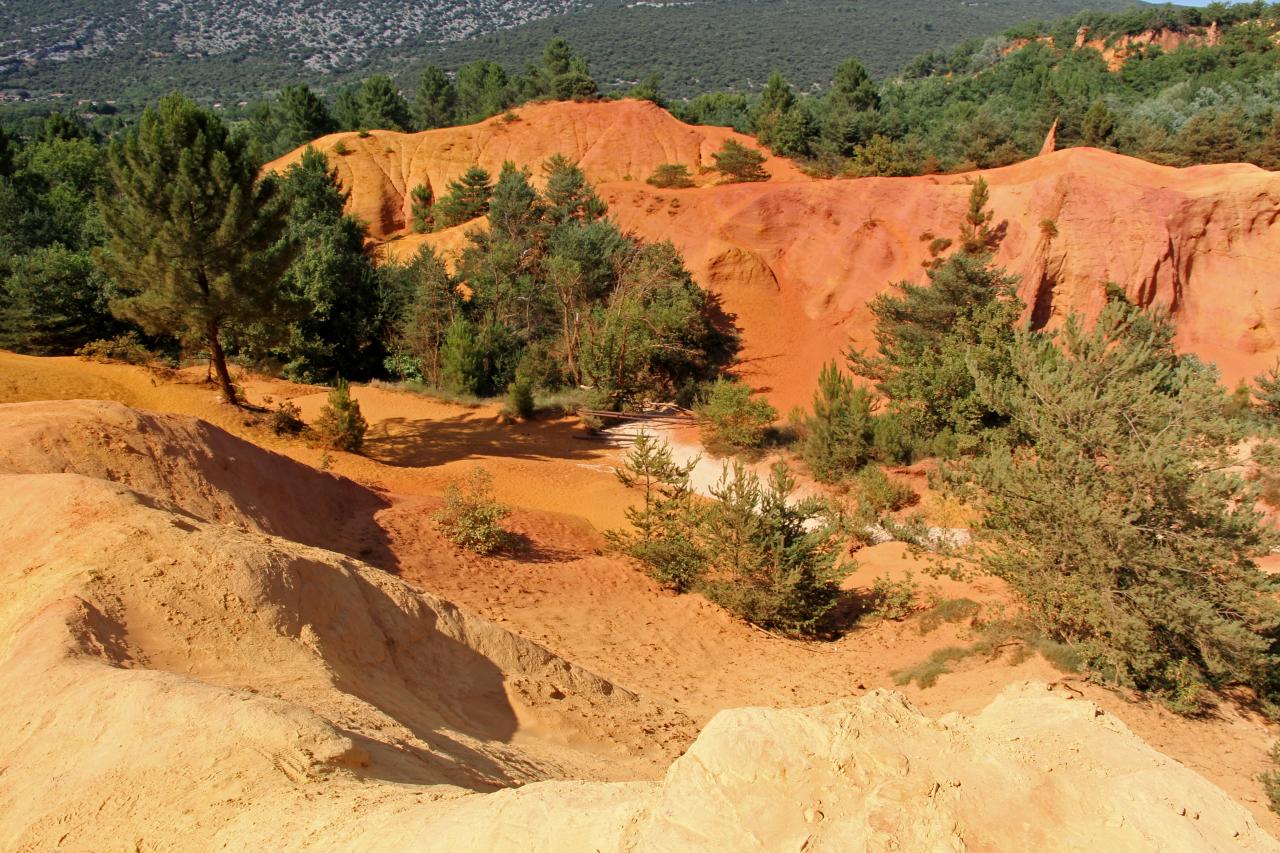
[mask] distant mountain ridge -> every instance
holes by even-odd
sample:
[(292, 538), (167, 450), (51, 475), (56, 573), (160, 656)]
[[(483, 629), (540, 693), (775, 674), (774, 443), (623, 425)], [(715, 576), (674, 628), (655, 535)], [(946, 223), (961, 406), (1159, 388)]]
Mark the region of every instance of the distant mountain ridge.
[(7, 0), (0, 29), (0, 98), (62, 94), (75, 99), (148, 98), (178, 88), (203, 98), (253, 99), (289, 83), (304, 82), (323, 88), (381, 72), (392, 73), (407, 87), (425, 62), (433, 61), (451, 69), (474, 58), (491, 58), (514, 70), (522, 69), (555, 34), (566, 36), (592, 63), (595, 75), (607, 88), (659, 72), (674, 95), (719, 88), (749, 89), (758, 86), (771, 70), (781, 70), (803, 87), (827, 80), (838, 60), (859, 54), (877, 76), (893, 72), (918, 53), (972, 37), (992, 34), (1023, 21), (1063, 17), (1085, 8), (1116, 9), (1129, 4), (1116, 0), (989, 0), (940, 4), (926, 0), (697, 0), (681, 3), (568, 0), (469, 0), (465, 2), (388, 0), (130, 0), (124, 5), (104, 0)]

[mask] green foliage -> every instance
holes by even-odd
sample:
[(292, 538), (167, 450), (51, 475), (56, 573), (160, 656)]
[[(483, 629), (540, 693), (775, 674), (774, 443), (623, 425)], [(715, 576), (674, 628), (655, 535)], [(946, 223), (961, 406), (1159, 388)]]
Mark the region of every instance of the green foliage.
[(422, 381), (432, 386), (443, 386), (442, 348), (448, 331), (461, 312), (461, 304), (456, 285), (439, 256), (429, 246), (424, 246), (407, 264), (385, 263), (380, 271), (389, 288), (400, 295), (401, 308), (391, 327), (389, 371), (401, 378)]
[(455, 86), (457, 93), (457, 115), (462, 123), (473, 123), (502, 112), (514, 102), (510, 92), (507, 74), (500, 65), (484, 58), (463, 65), (458, 69), (455, 79)]
[(694, 183), (686, 166), (682, 164), (660, 164), (655, 169), (652, 175), (647, 179), (647, 183), (660, 188), (685, 188), (692, 187)]
[(1228, 416), (1226, 395), (1210, 373), (1174, 353), (1169, 322), (1135, 310), (1113, 289), (1110, 302), (1091, 331), (1074, 317), (1054, 336), (1020, 331), (1014, 339), (1008, 373), (980, 374), (978, 390), (987, 403), (1006, 413), (1025, 446), (995, 449), (966, 468), (984, 517), (977, 556), (985, 570), (1004, 579), (1023, 601), (1034, 625), (1052, 639), (1072, 646), (1092, 671), (1111, 682), (1156, 694), (1179, 712), (1199, 712), (1208, 701), (1208, 691), (1232, 685), (1248, 685), (1264, 700), (1274, 700), (1278, 690), (1280, 615), (1276, 581), (1257, 569), (1253, 556), (1267, 552), (1276, 539), (1254, 507), (1257, 488), (1235, 473), (1244, 426)]
[(268, 426), (275, 435), (297, 435), (302, 433), (306, 426), (301, 416), (301, 409), (295, 404), (289, 400), (281, 400), (275, 409), (271, 411), (267, 418)]
[(363, 130), (374, 129), (384, 129), (402, 131), (412, 130), (413, 124), (409, 106), (400, 92), (398, 87), (390, 77), (383, 75), (375, 75), (363, 80), (358, 96), (360, 123), (359, 128)]
[(919, 629), (921, 634), (929, 634), (945, 623), (955, 623), (974, 619), (981, 610), (981, 605), (969, 598), (953, 598), (934, 601), (927, 610), (922, 613), (919, 619)]
[(878, 518), (884, 514), (901, 510), (915, 503), (918, 499), (916, 493), (907, 485), (897, 480), (889, 478), (879, 466), (869, 464), (854, 478), (854, 492), (859, 501), (860, 507), (864, 514), (871, 518)]
[(143, 366), (153, 360), (153, 355), (141, 341), (135, 332), (127, 332), (113, 338), (91, 341), (78, 348), (75, 354), (84, 359), (101, 363), (118, 362)]
[(108, 281), (94, 265), (87, 252), (70, 249), (60, 243), (35, 248), (11, 261), (8, 277), (0, 281), (0, 347), (41, 355), (69, 354), (86, 342), (108, 337), (120, 327), (107, 311)]
[(866, 390), (855, 386), (852, 378), (842, 373), (834, 361), (822, 369), (813, 402), (813, 415), (806, 420), (801, 454), (816, 479), (822, 482), (833, 483), (853, 474), (868, 461), (870, 454), (872, 418), (872, 400)]
[(447, 326), (439, 352), (440, 372), (441, 383), (444, 388), (454, 393), (472, 396), (478, 395), (485, 383), (484, 366), (484, 354), (471, 323), (465, 317), (459, 316)]
[(451, 126), (457, 120), (458, 100), (458, 93), (452, 81), (439, 67), (433, 64), (428, 64), (421, 73), (413, 104), (413, 117), (418, 130), (423, 130)]
[(434, 198), (430, 185), (420, 184), (411, 189), (411, 228), (418, 233), (430, 232), (434, 226), (434, 213), (432, 209)]
[(824, 619), (838, 601), (840, 571), (836, 564), (842, 550), (839, 528), (823, 502), (814, 499), (792, 500), (795, 482), (783, 463), (775, 465), (765, 483), (738, 461), (726, 467), (718, 483), (710, 489), (714, 501), (707, 506), (700, 525), (702, 546), (707, 557), (708, 570), (702, 588), (710, 599), (756, 625), (798, 634), (820, 633)]
[(704, 400), (695, 409), (704, 444), (711, 452), (722, 454), (758, 450), (763, 446), (769, 428), (778, 417), (778, 412), (767, 400), (754, 396), (750, 388), (744, 384), (730, 379), (720, 378), (711, 385)]
[(1272, 811), (1280, 815), (1280, 741), (1272, 747), (1270, 754), (1272, 761), (1277, 765), (1277, 769), (1266, 772), (1260, 777)]
[(461, 482), (452, 482), (446, 490), (444, 506), (433, 517), (442, 533), (458, 546), (483, 556), (499, 551), (510, 543), (511, 535), (502, 527), (502, 522), (511, 512), (510, 508), (498, 502), (492, 494), (492, 477), (485, 469), (477, 467)]
[(508, 406), (513, 413), (524, 420), (531, 420), (535, 413), (534, 383), (531, 378), (517, 372), (516, 378), (508, 387)]
[(1257, 398), (1259, 410), (1268, 418), (1275, 419), (1280, 418), (1280, 359), (1264, 373), (1254, 378), (1256, 389), (1253, 395)]
[(553, 225), (559, 226), (571, 221), (586, 223), (603, 218), (608, 208), (595, 192), (582, 169), (560, 154), (554, 154), (544, 164), (543, 171), (546, 181), (544, 195), (548, 207), (547, 216)]
[(324, 448), (357, 453), (362, 446), (367, 428), (367, 423), (361, 412), (359, 404), (351, 395), (348, 383), (339, 376), (330, 392), (325, 405), (321, 410), (313, 428), (316, 435)]
[(904, 578), (895, 581), (887, 575), (876, 578), (866, 596), (864, 607), (865, 612), (881, 619), (892, 621), (901, 621), (914, 613), (918, 608), (919, 590), (912, 574), (908, 573)]
[(447, 228), (461, 224), (487, 214), (493, 190), (490, 173), (477, 165), (472, 165), (460, 178), (449, 183), (447, 195), (440, 199), (433, 209), (437, 228)]
[(934, 651), (921, 663), (893, 673), (894, 682), (899, 685), (909, 685), (914, 681), (921, 689), (932, 687), (940, 676), (949, 672), (949, 664), (967, 657), (971, 654), (970, 650), (963, 647), (952, 645)]
[(223, 332), (274, 316), (279, 310), (278, 279), (291, 259), (291, 246), (282, 239), (286, 225), (286, 204), (275, 179), (258, 177), (258, 164), (248, 156), (244, 142), (231, 136), (218, 118), (181, 97), (172, 95), (145, 113), (138, 127), (111, 147), (109, 163), (112, 191), (98, 196), (108, 240), (101, 258), (104, 269), (120, 284), (121, 296), (112, 303), (112, 311), (155, 334), (170, 334), (206, 346), (226, 400), (236, 402), (222, 347)]
[(929, 440), (946, 431), (972, 444), (987, 431), (1004, 425), (1005, 415), (977, 392), (973, 371), (995, 376), (1008, 372), (1008, 351), (1022, 306), (1015, 293), (1016, 280), (992, 264), (990, 253), (998, 242), (1002, 228), (991, 228), (991, 213), (985, 209), (988, 189), (980, 179), (971, 192), (969, 211), (961, 225), (958, 251), (928, 268), (928, 285), (900, 282), (893, 286), (897, 292), (880, 294), (869, 303), (879, 352), (874, 355), (851, 350), (848, 355), (851, 371), (873, 381), (914, 434)]
[(643, 500), (641, 506), (627, 508), (626, 515), (632, 531), (610, 531), (607, 535), (613, 545), (646, 565), (655, 580), (680, 592), (689, 591), (697, 586), (706, 570), (706, 557), (699, 542), (699, 522), (702, 506), (694, 495), (690, 481), (697, 459), (681, 464), (675, 462), (670, 446), (664, 441), (660, 442), (647, 432), (641, 432), (616, 474), (623, 486), (640, 490)]
[(716, 169), (723, 174), (728, 182), (752, 182), (769, 180), (769, 173), (762, 167), (766, 157), (760, 152), (745, 146), (733, 139), (727, 139), (719, 151), (712, 154)]

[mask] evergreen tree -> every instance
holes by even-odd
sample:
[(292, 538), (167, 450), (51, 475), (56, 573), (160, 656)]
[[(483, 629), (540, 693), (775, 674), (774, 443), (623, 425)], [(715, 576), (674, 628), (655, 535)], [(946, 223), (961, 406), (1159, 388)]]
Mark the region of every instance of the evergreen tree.
[(471, 396), (478, 394), (486, 381), (483, 350), (472, 325), (463, 317), (456, 317), (447, 328), (440, 350), (440, 373), (442, 386), (453, 393)]
[(716, 164), (715, 168), (731, 182), (752, 182), (768, 180), (769, 174), (764, 168), (765, 156), (760, 152), (745, 146), (733, 139), (727, 139), (721, 149), (712, 155)]
[(281, 91), (278, 102), (278, 108), (282, 121), (280, 144), (283, 150), (290, 150), (306, 144), (320, 137), (338, 130), (337, 123), (322, 100), (305, 85), (285, 86)]
[(328, 382), (336, 375), (365, 379), (375, 376), (382, 366), (387, 297), (371, 258), (365, 253), (365, 229), (344, 209), (348, 197), (324, 154), (308, 146), (299, 162), (291, 166), (283, 177), (282, 190), (290, 206), (285, 239), (297, 253), (281, 280), (281, 292), (291, 305), (287, 323), (256, 324), (245, 340), (281, 359), (286, 376), (306, 382)]
[(432, 387), (442, 387), (441, 349), (448, 329), (461, 312), (462, 304), (453, 280), (439, 256), (428, 246), (423, 246), (406, 265), (391, 264), (382, 266), (383, 274), (398, 280), (394, 286), (404, 294), (404, 306), (396, 320), (392, 332), (392, 354), (388, 361), (388, 370), (402, 378), (422, 380)]
[(1256, 392), (1255, 392), (1260, 410), (1270, 418), (1280, 418), (1280, 360), (1264, 373), (1255, 378)]
[(107, 304), (108, 283), (94, 266), (88, 254), (55, 243), (32, 250), (13, 259), (8, 277), (0, 281), (0, 347), (42, 355), (67, 355), (87, 342), (108, 338), (122, 331), (121, 325), (110, 316)]
[(423, 233), (431, 231), (434, 226), (434, 216), (433, 209), (434, 197), (429, 184), (419, 184), (411, 190), (411, 223), (413, 231)]
[(801, 453), (816, 478), (821, 482), (833, 483), (853, 474), (867, 462), (870, 454), (872, 432), (871, 398), (865, 389), (856, 387), (851, 377), (842, 373), (833, 361), (824, 367), (819, 376), (819, 387), (813, 398), (813, 415), (807, 419)]
[(616, 547), (646, 565), (654, 579), (682, 593), (696, 587), (706, 569), (705, 555), (698, 544), (696, 532), (701, 509), (691, 483), (691, 475), (698, 462), (696, 458), (682, 464), (675, 462), (670, 445), (646, 432), (640, 432), (625, 458), (623, 466), (614, 470), (623, 487), (640, 490), (642, 505), (626, 509), (625, 515), (632, 528), (629, 532), (611, 531), (606, 535)]
[(480, 121), (503, 111), (511, 104), (508, 78), (501, 66), (489, 60), (478, 60), (462, 66), (457, 73), (455, 83), (458, 105), (457, 113), (460, 120), (467, 123)]
[(530, 240), (542, 221), (542, 201), (537, 192), (530, 183), (527, 171), (516, 167), (512, 162), (506, 161), (503, 166), (493, 190), (489, 205), (488, 215), (490, 224), (490, 233), (495, 237), (518, 243)]
[(361, 449), (367, 428), (367, 422), (363, 416), (358, 402), (351, 397), (348, 383), (339, 376), (328, 395), (326, 403), (322, 408), (315, 424), (314, 429), (322, 444), (327, 448), (356, 453)]
[(436, 226), (445, 228), (455, 226), (487, 214), (493, 191), (490, 174), (481, 167), (472, 165), (459, 179), (448, 183), (448, 193), (435, 205)]
[(825, 503), (815, 499), (793, 500), (795, 481), (782, 461), (775, 465), (766, 484), (736, 459), (710, 490), (714, 500), (707, 507), (699, 529), (709, 569), (703, 588), (710, 599), (757, 625), (799, 634), (812, 634), (821, 631), (822, 621), (838, 601), (840, 573), (836, 566), (841, 550), (837, 525), (831, 520)]
[(280, 302), (279, 279), (291, 258), (290, 247), (282, 239), (286, 224), (285, 202), (273, 177), (258, 178), (259, 164), (248, 158), (244, 142), (230, 135), (218, 117), (175, 94), (145, 112), (137, 128), (111, 146), (109, 164), (112, 190), (99, 196), (108, 240), (102, 259), (104, 269), (122, 286), (122, 296), (113, 303), (112, 310), (155, 334), (171, 334), (206, 346), (225, 399), (234, 403), (238, 399), (227, 368), (221, 337), (227, 330), (275, 315)]
[(412, 127), (412, 120), (409, 107), (395, 83), (386, 75), (374, 75), (363, 82), (359, 95), (359, 111), (362, 129), (384, 129), (400, 131), (409, 131)]
[(1178, 135), (1177, 146), (1184, 162), (1188, 164), (1242, 162), (1246, 155), (1245, 140), (1234, 115), (1224, 110), (1198, 112), (1186, 124)]
[(1115, 120), (1102, 99), (1096, 99), (1084, 117), (1081, 140), (1084, 145), (1092, 147), (1104, 148), (1108, 146), (1115, 132)]
[(344, 87), (335, 97), (332, 113), (339, 130), (352, 131), (362, 129), (363, 122), (359, 87)]
[(455, 122), (458, 104), (458, 93), (453, 83), (439, 67), (429, 63), (424, 70), (420, 78), (413, 105), (413, 116), (419, 130), (439, 128), (450, 126)]
[(1135, 309), (1113, 288), (1110, 301), (1091, 330), (1072, 316), (1057, 335), (1019, 331), (1011, 349), (1011, 370), (997, 376), (978, 371), (979, 391), (989, 406), (1006, 412), (1026, 447), (999, 450), (974, 462), (969, 472), (983, 520), (975, 553), (985, 570), (1005, 580), (1022, 599), (1034, 624), (1053, 639), (1071, 645), (1100, 677), (1123, 686), (1156, 693), (1182, 713), (1199, 713), (1207, 703), (1207, 691), (1237, 685), (1250, 686), (1263, 701), (1280, 699), (1280, 606), (1276, 581), (1259, 570), (1253, 560), (1277, 542), (1255, 507), (1258, 487), (1239, 476), (1243, 423), (1228, 416), (1228, 397), (1209, 372), (1173, 354), (1169, 321)]
[(843, 62), (836, 70), (832, 86), (827, 95), (826, 99), (830, 108), (855, 112), (860, 112), (879, 109), (880, 103), (879, 93), (867, 70), (857, 58), (851, 57)]
[(649, 101), (665, 109), (668, 105), (667, 101), (663, 96), (661, 92), (662, 77), (656, 73), (650, 73), (628, 91), (627, 97), (639, 100)]
[(553, 224), (558, 225), (568, 221), (589, 222), (602, 218), (607, 211), (607, 206), (598, 196), (581, 169), (561, 154), (556, 154), (547, 160), (543, 167), (546, 183), (545, 195), (548, 205), (548, 214)]
[(773, 120), (784, 114), (796, 105), (796, 97), (791, 87), (784, 77), (777, 72), (773, 72), (768, 78), (755, 111), (755, 120), (757, 132), (761, 129), (766, 121)]

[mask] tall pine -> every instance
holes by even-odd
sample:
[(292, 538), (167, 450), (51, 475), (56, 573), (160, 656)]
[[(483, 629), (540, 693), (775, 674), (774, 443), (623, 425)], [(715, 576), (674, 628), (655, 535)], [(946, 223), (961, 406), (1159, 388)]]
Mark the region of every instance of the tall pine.
[(282, 239), (286, 222), (286, 203), (274, 178), (258, 178), (259, 165), (248, 154), (245, 141), (232, 136), (218, 116), (175, 94), (146, 110), (136, 128), (111, 146), (108, 166), (111, 188), (99, 194), (107, 243), (99, 258), (105, 270), (120, 284), (123, 295), (113, 302), (112, 311), (156, 334), (169, 334), (206, 347), (223, 394), (229, 402), (237, 402), (222, 343), (225, 331), (273, 316), (280, 304), (278, 281), (291, 259), (291, 246)]

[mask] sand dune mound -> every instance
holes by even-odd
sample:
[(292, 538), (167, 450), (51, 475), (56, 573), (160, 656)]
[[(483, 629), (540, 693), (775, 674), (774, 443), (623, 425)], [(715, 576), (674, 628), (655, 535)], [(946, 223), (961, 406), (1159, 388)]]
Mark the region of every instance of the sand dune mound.
[(371, 516), (388, 502), (363, 486), (267, 451), (196, 418), (149, 413), (104, 400), (30, 402), (0, 406), (0, 474), (72, 473), (120, 483), (135, 491), (169, 503), (198, 518), (260, 532), (378, 562), (387, 556)]
[[(921, 280), (930, 237), (955, 235), (974, 175), (822, 180), (807, 178), (785, 159), (769, 158), (772, 180), (759, 184), (717, 185), (717, 175), (699, 171), (712, 165), (710, 156), (729, 136), (756, 145), (727, 129), (686, 125), (650, 103), (624, 101), (589, 104), (559, 103), (527, 106), (514, 122), (498, 117), (477, 125), (406, 135), (378, 131), (363, 139), (353, 134), (324, 137), (315, 144), (330, 153), (355, 211), (392, 256), (407, 256), (426, 242), (449, 254), (462, 247), (465, 227), (430, 235), (406, 234), (412, 186), (428, 182), (437, 192), (473, 162), (495, 170), (506, 158), (534, 170), (554, 152), (576, 161), (598, 185), (620, 224), (650, 240), (672, 240), (701, 284), (719, 293), (744, 332), (746, 371), (784, 408), (809, 401), (822, 362), (838, 357), (847, 344), (873, 345), (866, 302), (897, 280)], [(1181, 346), (1219, 364), (1228, 382), (1259, 372), (1280, 354), (1280, 293), (1268, 285), (1280, 254), (1280, 176), (1245, 164), (1174, 169), (1094, 149), (1076, 148), (982, 173), (991, 186), (991, 208), (1009, 232), (997, 260), (1022, 277), (1021, 295), (1035, 324), (1056, 324), (1068, 312), (1097, 313), (1109, 281), (1121, 284), (1135, 300), (1167, 310), (1178, 324)], [(684, 163), (698, 178), (699, 187), (659, 191), (643, 181), (662, 162)], [(270, 166), (282, 169), (301, 155), (295, 151)], [(332, 153), (340, 140), (350, 154)]]

